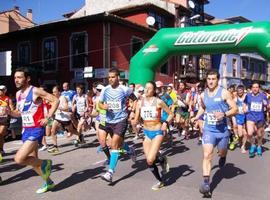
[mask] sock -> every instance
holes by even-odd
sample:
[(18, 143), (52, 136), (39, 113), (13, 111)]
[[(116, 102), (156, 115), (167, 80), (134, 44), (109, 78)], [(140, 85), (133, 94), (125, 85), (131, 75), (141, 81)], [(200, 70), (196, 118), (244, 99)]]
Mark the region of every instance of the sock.
[(117, 164), (119, 155), (119, 151), (117, 150), (112, 150), (111, 153), (110, 162), (109, 166), (109, 170), (114, 172)]
[(210, 178), (210, 176), (203, 176), (204, 182), (205, 183), (209, 184)]
[(124, 142), (122, 147), (128, 154), (130, 151), (129, 145), (125, 142)]
[(102, 149), (108, 160), (110, 160), (111, 155), (109, 149), (107, 145), (104, 147), (102, 147)]
[(148, 166), (150, 170), (158, 181), (162, 182), (162, 179), (161, 178), (157, 167), (156, 164), (151, 164), (153, 165), (148, 165)]

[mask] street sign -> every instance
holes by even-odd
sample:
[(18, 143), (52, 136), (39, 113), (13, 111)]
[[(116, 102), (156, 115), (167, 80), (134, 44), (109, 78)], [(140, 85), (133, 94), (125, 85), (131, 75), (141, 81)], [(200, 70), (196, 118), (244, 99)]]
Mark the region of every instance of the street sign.
[(89, 67), (84, 67), (84, 73), (83, 71), (84, 75), (84, 78), (92, 78), (93, 76), (93, 67), (91, 66), (87, 66)]

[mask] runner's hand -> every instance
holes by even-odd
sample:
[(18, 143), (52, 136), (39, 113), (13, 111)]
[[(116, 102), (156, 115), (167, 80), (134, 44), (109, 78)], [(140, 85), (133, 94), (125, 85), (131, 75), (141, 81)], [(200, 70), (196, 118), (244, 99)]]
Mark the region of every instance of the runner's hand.
[(225, 113), (223, 112), (214, 112), (214, 115), (217, 120), (220, 121), (225, 117)]

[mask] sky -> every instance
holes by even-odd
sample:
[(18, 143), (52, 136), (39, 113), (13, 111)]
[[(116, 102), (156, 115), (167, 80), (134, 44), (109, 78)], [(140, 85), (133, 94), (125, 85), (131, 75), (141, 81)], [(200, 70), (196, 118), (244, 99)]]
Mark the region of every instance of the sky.
[[(22, 14), (25, 15), (27, 11), (30, 7), (33, 11), (33, 21), (38, 24), (44, 23), (57, 20), (63, 19), (62, 14), (77, 10), (83, 6), (86, 0), (0, 0), (0, 12), (6, 10), (12, 9), (15, 6), (19, 6)], [(270, 21), (270, 0), (209, 0), (209, 4), (205, 6), (205, 12), (216, 17), (217, 18), (222, 19), (234, 16), (238, 16), (240, 15), (253, 21)]]

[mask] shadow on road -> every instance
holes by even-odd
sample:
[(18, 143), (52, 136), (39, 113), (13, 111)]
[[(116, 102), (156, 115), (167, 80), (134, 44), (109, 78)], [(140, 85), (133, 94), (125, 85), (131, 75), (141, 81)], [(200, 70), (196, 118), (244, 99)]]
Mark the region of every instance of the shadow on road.
[(131, 168), (135, 168), (136, 169), (132, 171), (128, 174), (117, 180), (112, 182), (110, 185), (111, 186), (115, 185), (119, 182), (129, 178), (133, 176), (137, 173), (146, 169), (147, 169), (146, 160), (144, 159), (140, 159), (142, 160), (137, 160), (135, 164), (131, 166), (133, 167)]
[[(237, 167), (235, 167), (233, 163), (228, 163), (222, 168), (217, 170), (212, 179), (212, 181), (210, 185), (211, 190), (211, 194), (217, 186), (224, 178), (227, 179), (231, 179), (237, 176), (242, 175), (247, 173), (241, 169)], [(217, 166), (213, 167), (216, 168), (216, 167)]]
[(165, 182), (167, 186), (171, 185), (176, 182), (179, 178), (183, 176), (184, 177), (188, 176), (196, 171), (192, 169), (191, 170), (191, 166), (185, 165), (181, 165), (179, 166), (174, 168), (170, 168), (170, 170), (166, 175), (165, 173), (164, 177), (166, 181)]
[[(24, 180), (29, 178), (33, 176), (38, 176), (36, 172), (32, 169), (29, 169), (21, 173), (7, 179), (2, 181), (1, 185), (5, 185), (21, 181), (25, 181)], [(53, 165), (52, 170), (53, 171), (59, 171), (64, 169), (60, 166), (64, 164), (55, 164), (57, 165)], [(15, 165), (17, 165), (17, 166), (22, 168), (26, 166), (18, 166), (20, 165), (14, 164)], [(14, 167), (16, 166), (12, 166)]]
[(103, 171), (105, 167), (99, 167), (92, 169), (88, 169), (74, 173), (70, 176), (62, 181), (63, 182), (58, 183), (52, 191), (53, 192), (59, 191), (65, 189), (66, 189), (72, 186), (87, 180), (88, 179), (93, 177), (99, 174)]

